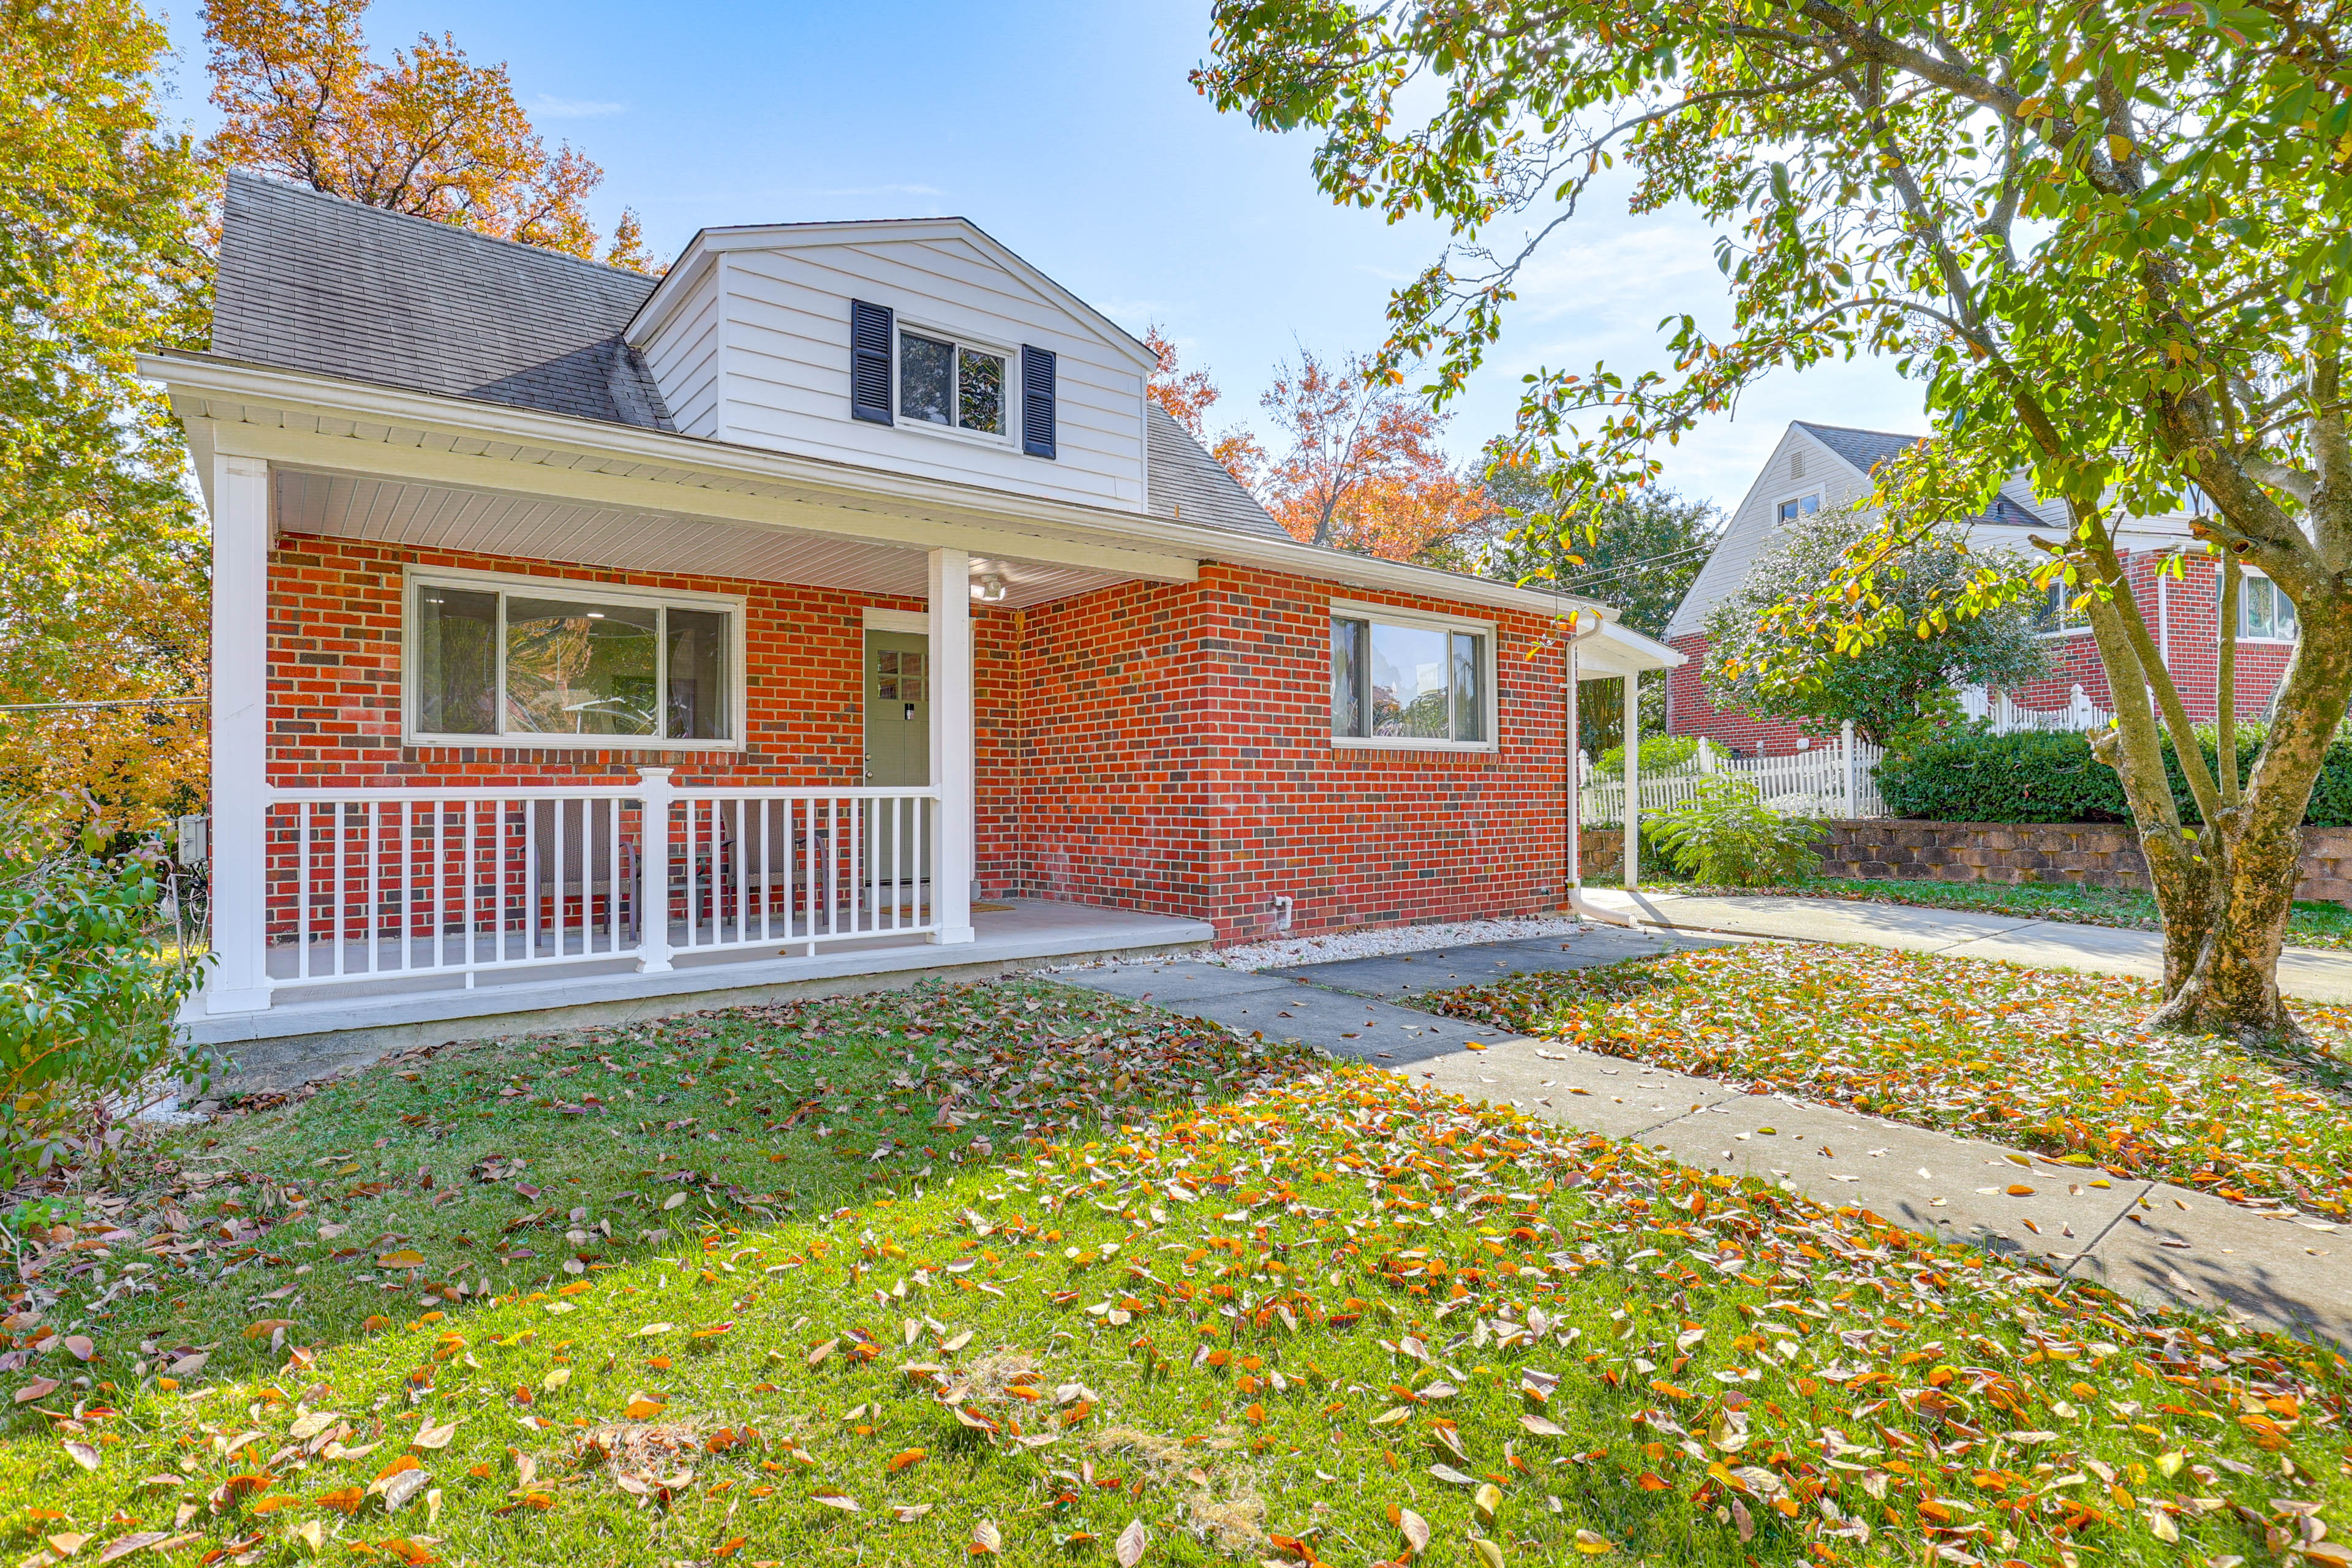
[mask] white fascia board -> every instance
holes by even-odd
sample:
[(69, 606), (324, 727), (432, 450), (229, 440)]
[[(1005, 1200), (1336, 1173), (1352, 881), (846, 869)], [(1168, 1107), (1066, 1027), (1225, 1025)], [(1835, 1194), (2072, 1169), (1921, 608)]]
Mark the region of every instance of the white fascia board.
[(718, 255), (730, 251), (790, 249), (806, 246), (877, 239), (924, 240), (961, 239), (973, 244), (1008, 271), (1065, 306), (1108, 346), (1148, 372), (1158, 365), (1157, 354), (1106, 316), (964, 217), (863, 220), (716, 227), (700, 230), (622, 332), (625, 342), (641, 348), (677, 302), (689, 295), (694, 279)]
[[(351, 440), (357, 447), (394, 445), (383, 437), (405, 430), (544, 449), (583, 459), (578, 473), (594, 479), (596, 461), (656, 464), (680, 477), (661, 486), (677, 493), (663, 501), (614, 500), (647, 511), (714, 516), (708, 504), (727, 499), (727, 484), (745, 481), (798, 487), (830, 504), (877, 519), (902, 516), (1117, 550), (1184, 561), (1183, 572), (1140, 569), (1135, 574), (1189, 581), (1200, 562), (1219, 561), (1328, 583), (1509, 609), (1550, 619), (1581, 610), (1613, 623), (1619, 612), (1594, 600), (1549, 593), (1373, 557), (1359, 556), (1137, 513), (1020, 496), (875, 468), (470, 399), (426, 394), (187, 353), (140, 355), (139, 374), (164, 384), (174, 397), (234, 399), (273, 409), (357, 421), (385, 435)], [(575, 470), (526, 460), (511, 465), (523, 476)], [(1009, 542), (980, 552), (1020, 557), (1024, 552)], [(613, 478), (614, 490), (655, 483)], [(527, 478), (496, 488), (528, 492)]]
[(1599, 634), (1578, 645), (1579, 680), (1617, 678), (1628, 673), (1676, 668), (1686, 662), (1687, 657), (1679, 650), (1617, 622), (1606, 623)]

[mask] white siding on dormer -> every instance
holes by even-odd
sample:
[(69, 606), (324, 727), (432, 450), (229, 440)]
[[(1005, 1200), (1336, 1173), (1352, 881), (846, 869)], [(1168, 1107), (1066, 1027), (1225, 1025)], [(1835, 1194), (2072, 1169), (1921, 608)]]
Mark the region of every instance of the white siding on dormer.
[[(926, 237), (829, 236), (719, 251), (705, 282), (652, 329), (646, 354), (681, 432), (732, 443), (1069, 502), (1142, 510), (1146, 500), (1142, 367), (1071, 308), (968, 239), (933, 233)], [(1018, 384), (1008, 385), (1008, 437), (1003, 442), (940, 432), (920, 425), (883, 426), (850, 416), (849, 316), (852, 299), (890, 307), (899, 324), (1003, 351), (1016, 383), (1022, 345), (1049, 349), (1057, 355), (1057, 457), (1048, 461), (1020, 451)]]
[(1732, 517), (1721, 540), (1693, 583), (1666, 629), (1668, 637), (1700, 632), (1709, 611), (1740, 587), (1758, 556), (1766, 549), (1776, 529), (1780, 504), (1819, 493), (1822, 510), (1831, 510), (1853, 504), (1870, 490), (1869, 478), (1793, 423), (1786, 432)]
[(675, 312), (664, 331), (645, 345), (642, 353), (677, 429), (682, 434), (709, 438), (719, 434), (720, 404), (722, 323), (719, 268), (710, 269)]

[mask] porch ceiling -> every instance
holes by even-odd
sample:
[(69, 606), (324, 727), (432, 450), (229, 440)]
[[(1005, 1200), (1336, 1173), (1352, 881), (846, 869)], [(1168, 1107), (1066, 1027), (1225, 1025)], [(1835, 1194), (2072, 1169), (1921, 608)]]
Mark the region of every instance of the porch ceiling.
[[(509, 494), (278, 468), (274, 470), (276, 521), (281, 531), (423, 548), (455, 550), (616, 569), (742, 578), (920, 599), (926, 596), (926, 555), (920, 549), (819, 532), (520, 497)], [(994, 573), (1007, 584), (1003, 605), (1018, 608), (1048, 603), (1132, 579), (1129, 575), (1089, 567), (974, 555), (973, 578)]]

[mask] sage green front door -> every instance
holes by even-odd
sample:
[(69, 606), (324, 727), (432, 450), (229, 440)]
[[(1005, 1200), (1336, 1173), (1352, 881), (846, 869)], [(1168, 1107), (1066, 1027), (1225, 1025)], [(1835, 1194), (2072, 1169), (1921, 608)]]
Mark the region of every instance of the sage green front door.
[[(927, 636), (920, 634), (867, 631), (865, 639), (865, 719), (866, 784), (875, 788), (923, 788), (930, 783), (929, 740), (929, 679)], [(916, 853), (920, 803), (907, 803), (893, 812), (877, 814), (871, 823), (869, 862), (875, 881), (887, 880), (896, 873), (918, 881), (927, 876), (930, 849), (929, 830), (920, 833), (920, 854)]]

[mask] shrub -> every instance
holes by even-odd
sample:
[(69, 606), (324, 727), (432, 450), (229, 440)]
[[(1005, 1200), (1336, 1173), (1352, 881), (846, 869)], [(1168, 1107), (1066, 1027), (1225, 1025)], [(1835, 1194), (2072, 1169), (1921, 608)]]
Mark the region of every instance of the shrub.
[(1819, 872), (1817, 843), (1822, 830), (1818, 822), (1784, 814), (1764, 802), (1754, 781), (1738, 774), (1715, 774), (1701, 780), (1693, 797), (1656, 817), (1650, 835), (1664, 847), (1685, 874), (1700, 882), (1718, 886), (1762, 886), (1801, 879)]
[[(1996, 736), (1974, 729), (1956, 731), (1880, 763), (1877, 781), (1890, 810), (1898, 816), (1948, 821), (2020, 823), (2128, 822), (2130, 812), (2117, 773), (2092, 756), (2087, 738), (2077, 733), (2035, 732)], [(2352, 742), (2337, 739), (2329, 748), (2305, 821), (2318, 826), (2352, 826)], [(2182, 820), (2192, 824), (2201, 820), (2169, 743), (2166, 747), (2167, 773)], [(2242, 781), (2250, 773), (2263, 734), (2258, 726), (2242, 726), (2238, 751)], [(2210, 725), (2198, 728), (2207, 766), (2218, 773), (2218, 749)]]
[(185, 1045), (173, 1024), (175, 1010), (196, 984), (197, 970), (167, 957), (149, 936), (161, 884), (152, 861), (138, 855), (106, 857), (99, 829), (70, 837), (22, 806), (0, 808), (0, 1187), (57, 1157), (60, 1137), (72, 1123), (164, 1070), (207, 1078), (209, 1057)]
[[(1687, 735), (1648, 735), (1641, 739), (1638, 767), (1642, 773), (1661, 773), (1687, 766), (1694, 763), (1697, 755), (1698, 737)], [(1622, 744), (1603, 750), (1594, 766), (1597, 773), (1605, 778), (1621, 775), (1623, 764), (1623, 750)]]

